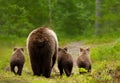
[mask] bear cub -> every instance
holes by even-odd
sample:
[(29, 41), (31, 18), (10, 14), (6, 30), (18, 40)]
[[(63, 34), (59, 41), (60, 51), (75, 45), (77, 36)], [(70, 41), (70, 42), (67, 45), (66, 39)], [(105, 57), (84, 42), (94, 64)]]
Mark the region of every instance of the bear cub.
[[(11, 72), (14, 72), (15, 75), (21, 75), (22, 73), (23, 66), (25, 62), (24, 51), (24, 49), (22, 48), (14, 48), (14, 51), (11, 58), (10, 62)], [(15, 67), (17, 67), (17, 71), (16, 72)]]
[(60, 48), (58, 50), (58, 68), (60, 72), (60, 75), (64, 74), (63, 73), (63, 69), (64, 71), (68, 77), (69, 76), (70, 76), (72, 71), (73, 65), (73, 61), (72, 56), (68, 53), (67, 52), (67, 48), (62, 48), (64, 49)]
[[(80, 55), (77, 60), (77, 64), (78, 68), (83, 68), (87, 70), (87, 72), (90, 72), (91, 70), (91, 66), (90, 53), (90, 48), (85, 48), (87, 49), (83, 48), (80, 48)], [(80, 75), (82, 73), (86, 73), (84, 72), (79, 71)]]

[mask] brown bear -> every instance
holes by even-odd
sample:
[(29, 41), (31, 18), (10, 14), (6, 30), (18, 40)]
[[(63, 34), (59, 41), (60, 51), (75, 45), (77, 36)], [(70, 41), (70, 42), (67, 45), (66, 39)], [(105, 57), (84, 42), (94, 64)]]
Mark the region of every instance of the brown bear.
[[(80, 48), (80, 53), (81, 53), (77, 60), (78, 69), (79, 68), (83, 68), (87, 70), (89, 73), (91, 70), (91, 65), (90, 52), (90, 48), (85, 48), (87, 49), (83, 48)], [(86, 73), (84, 72), (79, 71), (80, 75), (82, 73)]]
[(54, 31), (50, 29), (47, 27), (40, 27), (42, 28), (38, 28), (32, 31), (29, 35), (27, 39), (27, 47), (30, 58), (31, 65), (33, 73), (33, 74), (38, 76), (42, 75), (48, 78), (49, 76), (50, 78), (51, 71), (56, 61), (58, 49), (58, 42), (57, 37)]
[(67, 52), (67, 48), (62, 48), (64, 49), (60, 48), (58, 50), (58, 68), (60, 72), (61, 77), (63, 73), (63, 69), (66, 74), (66, 76), (70, 76), (72, 71), (73, 65), (73, 61), (72, 56), (68, 53)]
[[(13, 51), (12, 57), (10, 61), (11, 72), (13, 72), (17, 75), (21, 75), (22, 73), (23, 66), (25, 62), (24, 51), (24, 49), (22, 48), (14, 48), (14, 53)], [(15, 67), (17, 67), (17, 72), (15, 71)]]

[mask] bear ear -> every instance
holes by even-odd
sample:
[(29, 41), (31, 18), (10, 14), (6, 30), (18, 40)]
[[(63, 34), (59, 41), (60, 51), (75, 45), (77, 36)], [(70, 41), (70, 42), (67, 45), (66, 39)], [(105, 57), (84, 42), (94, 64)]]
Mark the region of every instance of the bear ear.
[(20, 48), (23, 52), (24, 52), (24, 48)]
[(85, 49), (88, 51), (90, 51), (90, 48)]
[(13, 50), (13, 51), (17, 50), (16, 46)]
[(83, 50), (83, 48), (80, 48), (80, 52), (84, 51)]
[(63, 49), (66, 51), (69, 49), (66, 47)]
[(58, 48), (58, 51), (62, 50), (60, 49), (62, 48)]

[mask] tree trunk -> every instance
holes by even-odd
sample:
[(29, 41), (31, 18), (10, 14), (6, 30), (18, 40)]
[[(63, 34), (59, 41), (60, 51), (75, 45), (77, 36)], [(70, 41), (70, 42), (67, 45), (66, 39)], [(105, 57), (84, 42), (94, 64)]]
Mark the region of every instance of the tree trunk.
[(100, 22), (101, 14), (101, 4), (102, 0), (96, 0), (96, 15), (95, 28), (95, 35), (100, 35), (102, 33), (100, 32), (101, 26), (101, 20)]

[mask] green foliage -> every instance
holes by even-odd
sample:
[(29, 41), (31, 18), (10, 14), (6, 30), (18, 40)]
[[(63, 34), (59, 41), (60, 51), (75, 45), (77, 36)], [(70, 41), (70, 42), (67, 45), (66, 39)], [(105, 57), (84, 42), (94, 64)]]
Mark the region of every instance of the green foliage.
[[(57, 3), (53, 6), (56, 6), (52, 9), (57, 12), (52, 14), (55, 14), (53, 18), (54, 23), (53, 21), (55, 27), (57, 27), (57, 29), (55, 30), (60, 31), (64, 31), (61, 33), (65, 33), (65, 35), (74, 36), (76, 36), (84, 34), (84, 33), (86, 34), (88, 34), (84, 32), (86, 31), (85, 30), (89, 29), (89, 30), (93, 29), (91, 28), (94, 27), (94, 18), (93, 20), (94, 14), (93, 15), (94, 11), (95, 10), (90, 10), (92, 11), (88, 10), (91, 8), (93, 9), (94, 7), (94, 3), (90, 3), (95, 0), (92, 0), (91, 2), (87, 0), (88, 1), (78, 1), (70, 0), (72, 1), (67, 0), (65, 1), (61, 1), (55, 2)], [(86, 5), (84, 4), (89, 3)]]
[(117, 40), (113, 43), (106, 43), (102, 45), (96, 46), (92, 46), (95, 48), (92, 48), (91, 55), (92, 58), (94, 58), (94, 60), (119, 60), (120, 58), (119, 53), (120, 55), (119, 49), (120, 51), (120, 44), (118, 43), (120, 43), (119, 39)]
[(106, 0), (102, 1), (102, 2), (101, 6), (102, 5), (100, 9), (101, 9), (101, 15), (100, 20), (101, 26), (99, 32), (100, 30), (101, 35), (105, 35), (103, 34), (106, 33), (110, 35), (117, 34), (120, 32), (120, 27), (119, 29), (120, 25), (119, 23), (120, 19), (119, 16), (120, 18), (120, 10), (119, 12), (120, 8), (119, 9), (120, 5), (120, 1), (116, 0), (117, 1), (111, 0), (112, 1)]
[[(3, 13), (0, 13), (0, 19), (1, 17), (0, 22), (0, 28), (1, 26), (0, 35), (3, 37), (8, 37), (9, 39), (9, 36), (13, 36), (14, 38), (14, 36), (21, 37), (26, 36), (31, 27), (33, 27), (32, 23), (31, 25), (27, 17), (28, 14), (24, 7), (20, 7), (19, 5), (15, 4), (9, 3), (9, 1), (7, 2), (1, 1), (2, 5), (1, 3), (0, 11)], [(28, 29), (29, 27), (29, 30)]]
[(84, 68), (79, 68), (79, 72), (87, 73), (86, 72), (88, 71)]
[(120, 65), (118, 60), (114, 61), (116, 60), (112, 61), (108, 61), (104, 60), (105, 61), (100, 61), (99, 63), (99, 61), (94, 64), (94, 68), (97, 69), (93, 71), (92, 74), (95, 80), (99, 82), (106, 83), (110, 83), (108, 82), (115, 83), (113, 82), (117, 83), (119, 80), (118, 81), (119, 77), (118, 77), (120, 74), (119, 75), (120, 71), (120, 70), (117, 69)]
[[(27, 1), (29, 0), (24, 1), (16, 0), (10, 1), (12, 0), (3, 1), (5, 0), (0, 0), (0, 24), (0, 36), (5, 37), (27, 37), (28, 33), (35, 28), (39, 27), (40, 26), (49, 26), (53, 28), (57, 34), (59, 38), (62, 38), (67, 39), (65, 38), (71, 39), (72, 36), (72, 40), (73, 39), (80, 36), (79, 41), (81, 37), (88, 37), (88, 38), (94, 35), (95, 27), (95, 4), (95, 0), (90, 1), (88, 0), (80, 0), (82, 1), (76, 0), (67, 0), (63, 1), (57, 0), (50, 0), (51, 2), (43, 0), (35, 0), (37, 1), (31, 0)], [(107, 0), (106, 1), (102, 1), (102, 4), (101, 9), (102, 15), (100, 19), (102, 25), (99, 32), (102, 36), (107, 35), (114, 36), (119, 35), (119, 34), (120, 28), (119, 30), (120, 24), (119, 26), (120, 16), (119, 7), (120, 1), (116, 0), (117, 1), (111, 0), (112, 1)], [(51, 23), (50, 21), (51, 19)]]

